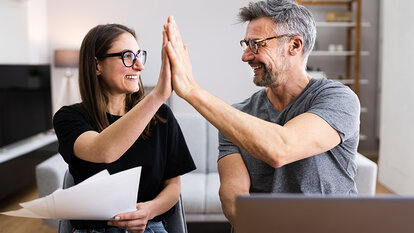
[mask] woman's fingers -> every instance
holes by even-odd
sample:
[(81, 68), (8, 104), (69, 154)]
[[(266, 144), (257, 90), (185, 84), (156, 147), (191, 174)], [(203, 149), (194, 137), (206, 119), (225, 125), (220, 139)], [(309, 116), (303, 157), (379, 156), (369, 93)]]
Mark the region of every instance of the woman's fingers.
[(167, 35), (165, 31), (163, 31), (163, 41), (161, 53), (162, 57), (162, 61), (165, 62), (165, 57), (167, 56), (166, 52), (167, 54), (166, 50), (166, 46), (168, 42)]
[(147, 217), (147, 215), (145, 211), (136, 210), (136, 211), (129, 212), (116, 215), (114, 218), (115, 219), (110, 221), (116, 221), (129, 220), (145, 218)]
[(116, 226), (127, 230), (131, 232), (133, 231), (137, 231), (144, 230), (147, 223), (148, 217), (146, 212), (137, 210), (137, 211), (120, 214), (116, 216), (115, 216), (114, 220), (108, 221), (108, 225), (112, 226)]

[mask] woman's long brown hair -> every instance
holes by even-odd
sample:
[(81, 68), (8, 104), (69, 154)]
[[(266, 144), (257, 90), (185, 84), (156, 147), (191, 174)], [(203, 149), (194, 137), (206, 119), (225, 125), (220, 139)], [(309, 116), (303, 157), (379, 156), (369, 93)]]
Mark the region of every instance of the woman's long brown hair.
[[(80, 49), (79, 64), (79, 85), (82, 103), (90, 118), (96, 125), (99, 132), (100, 132), (110, 125), (106, 114), (107, 110), (108, 98), (106, 94), (104, 85), (96, 74), (96, 69), (97, 65), (95, 59), (104, 55), (111, 47), (113, 42), (123, 33), (129, 33), (136, 38), (136, 35), (134, 30), (119, 24), (107, 24), (103, 25), (99, 25), (91, 29), (84, 38)], [(134, 93), (127, 94), (125, 100), (125, 111), (127, 112), (131, 109), (145, 97), (145, 93), (141, 78), (139, 76), (139, 91)], [(151, 129), (156, 125), (158, 121), (165, 122), (165, 120), (156, 115), (155, 115), (148, 124), (142, 134), (144, 139), (151, 137)]]

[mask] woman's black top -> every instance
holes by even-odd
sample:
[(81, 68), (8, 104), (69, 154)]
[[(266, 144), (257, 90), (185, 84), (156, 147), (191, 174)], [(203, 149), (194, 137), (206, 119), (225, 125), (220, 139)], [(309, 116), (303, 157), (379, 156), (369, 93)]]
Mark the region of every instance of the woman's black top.
[[(83, 133), (87, 131), (97, 131), (97, 127), (93, 124), (84, 108), (82, 103), (63, 107), (54, 115), (53, 121), (54, 127), (59, 143), (59, 152), (69, 166), (69, 169), (74, 178), (75, 184), (77, 184), (99, 172), (106, 169), (112, 174), (142, 165), (137, 202), (145, 202), (153, 199), (160, 193), (163, 188), (163, 181), (190, 172), (196, 168), (187, 146), (181, 130), (170, 108), (166, 105), (162, 105), (157, 112), (157, 115), (166, 120), (166, 123), (158, 122), (152, 131), (152, 136), (148, 139), (143, 139), (141, 135), (132, 146), (117, 160), (111, 163), (96, 163), (83, 160), (74, 155), (73, 148), (75, 140)], [(99, 228), (107, 226), (106, 221), (72, 220), (71, 222), (74, 227), (78, 229), (93, 228)], [(153, 219), (155, 221), (161, 221), (175, 210), (173, 208), (164, 214)], [(121, 117), (107, 114), (107, 115), (110, 125)], [(122, 190), (113, 190), (109, 186), (107, 192), (122, 192)]]

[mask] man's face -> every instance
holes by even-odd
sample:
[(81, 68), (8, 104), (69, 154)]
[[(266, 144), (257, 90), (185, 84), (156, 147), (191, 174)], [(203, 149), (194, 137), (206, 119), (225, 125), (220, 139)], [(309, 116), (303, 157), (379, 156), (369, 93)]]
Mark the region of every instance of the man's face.
[[(256, 54), (248, 48), (244, 52), (242, 56), (242, 60), (250, 65), (254, 72), (254, 78), (253, 82), (258, 86), (271, 87), (275, 87), (285, 82), (285, 72), (289, 66), (286, 57), (286, 43), (283, 43), (283, 39), (272, 39), (264, 42), (265, 46), (259, 46), (258, 50)], [(248, 24), (244, 40), (258, 39), (262, 39), (276, 36), (274, 23), (270, 17), (261, 17), (253, 20)]]

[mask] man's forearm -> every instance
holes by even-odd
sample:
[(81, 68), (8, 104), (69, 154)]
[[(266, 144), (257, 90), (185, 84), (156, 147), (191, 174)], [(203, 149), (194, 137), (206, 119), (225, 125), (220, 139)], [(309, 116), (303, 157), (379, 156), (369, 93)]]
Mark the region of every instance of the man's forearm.
[[(274, 162), (278, 157), (278, 153), (283, 151), (285, 141), (281, 135), (282, 133), (282, 127), (276, 124), (268, 122), (238, 110), (201, 88), (195, 88), (193, 92), (183, 98), (192, 106), (232, 142), (239, 147), (253, 155), (255, 157), (262, 160), (270, 165), (274, 164)], [(278, 148), (278, 150), (274, 152), (273, 148)]]
[(236, 195), (232, 198), (225, 198), (223, 194), (220, 191), (220, 198), (223, 212), (225, 216), (233, 227), (235, 223), (235, 199)]
[(248, 192), (233, 193), (227, 192), (221, 188), (220, 187), (219, 195), (220, 193), (220, 198), (222, 206), (222, 209), (225, 216), (233, 227), (237, 223), (235, 222), (236, 216), (236, 209), (235, 204), (236, 206), (236, 201), (237, 195), (241, 195), (248, 194)]
[(218, 161), (218, 170), (220, 177), (220, 186), (219, 193), (223, 211), (224, 214), (231, 224), (234, 226), (235, 222), (235, 216), (236, 212), (235, 203), (237, 195), (245, 194), (249, 193), (250, 184), (250, 180), (248, 172), (246, 167), (242, 159), (240, 154), (235, 153), (226, 156), (222, 158)]

